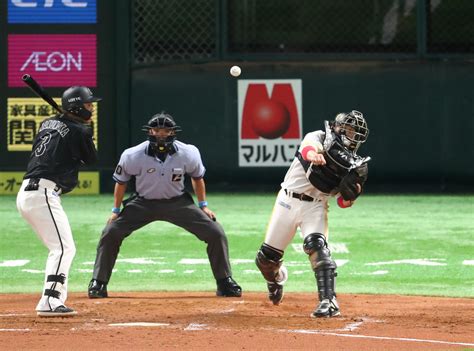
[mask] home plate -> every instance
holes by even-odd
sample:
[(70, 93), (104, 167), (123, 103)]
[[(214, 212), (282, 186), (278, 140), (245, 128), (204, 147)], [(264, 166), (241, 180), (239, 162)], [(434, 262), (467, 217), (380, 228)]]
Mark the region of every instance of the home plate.
[(128, 323), (115, 323), (109, 324), (109, 326), (126, 327), (152, 327), (167, 326), (171, 325), (168, 323), (160, 323), (140, 322), (130, 322)]

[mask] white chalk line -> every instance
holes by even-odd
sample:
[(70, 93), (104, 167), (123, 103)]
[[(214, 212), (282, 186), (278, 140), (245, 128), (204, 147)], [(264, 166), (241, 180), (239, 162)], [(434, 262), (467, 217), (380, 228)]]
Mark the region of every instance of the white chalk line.
[(231, 303), (233, 305), (222, 308), (217, 309), (213, 311), (212, 310), (208, 310), (208, 313), (225, 314), (232, 313), (236, 311), (236, 309), (235, 305), (239, 304), (243, 304), (246, 302), (244, 301), (235, 301)]
[(425, 339), (407, 338), (403, 338), (383, 336), (358, 335), (357, 335), (328, 332), (316, 330), (280, 330), (280, 332), (284, 332), (305, 334), (309, 334), (328, 335), (341, 337), (358, 338), (370, 339), (385, 340), (405, 341), (410, 342), (435, 343), (436, 344), (458, 345), (467, 346), (474, 346), (474, 343), (454, 342), (450, 342), (446, 341)]
[[(404, 338), (383, 336), (357, 335), (316, 330), (309, 330), (299, 329), (291, 330), (262, 328), (268, 330), (274, 330), (278, 332), (304, 334), (310, 334), (327, 335), (341, 337), (368, 339), (402, 341), (407, 342), (414, 342), (438, 344), (468, 346), (474, 346), (474, 343), (458, 342), (453, 342), (438, 340), (410, 338)], [(128, 323), (113, 323), (107, 325), (110, 327), (166, 327), (170, 326), (170, 323), (131, 322), (130, 322)], [(216, 330), (222, 330), (222, 328), (212, 328), (206, 324), (196, 323), (190, 323), (182, 329), (185, 331)], [(359, 328), (366, 320), (347, 324), (345, 327), (338, 330), (345, 331), (353, 331)], [(28, 328), (23, 329), (0, 329), (0, 332), (19, 332), (32, 331)], [(95, 327), (94, 329), (103, 329)]]
[(30, 331), (30, 329), (29, 328), (21, 329), (14, 329), (0, 328), (0, 332), (19, 332)]
[(190, 323), (186, 328), (185, 326), (184, 331), (193, 331), (206, 330), (210, 329), (206, 324), (192, 323)]
[(25, 265), (31, 261), (27, 259), (20, 259), (18, 260), (5, 260), (1, 262), (0, 263), (0, 267), (20, 267)]
[[(391, 261), (365, 263), (364, 266), (399, 265), (406, 264), (410, 265), (429, 266), (435, 267), (440, 266), (447, 266), (446, 259), (442, 258), (423, 258), (419, 259), (403, 259)], [(172, 264), (166, 261), (164, 257), (140, 257), (138, 258), (125, 258), (117, 259), (118, 263), (138, 265), (161, 265)], [(8, 260), (0, 261), (0, 268), (7, 267), (23, 267), (31, 261), (23, 258), (17, 260)], [(199, 259), (183, 258), (177, 263), (181, 265), (208, 265), (208, 258), (203, 258)], [(345, 243), (333, 243), (331, 251), (337, 253), (350, 253)], [(386, 269), (373, 272), (354, 272), (349, 274), (356, 275), (384, 275), (390, 273)], [(289, 267), (306, 267), (308, 262), (292, 261), (288, 261), (284, 264)], [(253, 264), (254, 260), (239, 258), (231, 260), (233, 264)], [(38, 269), (21, 269), (22, 272), (33, 274), (44, 274), (44, 270)], [(350, 262), (347, 258), (336, 260), (338, 267), (342, 267)], [(465, 259), (460, 264), (464, 266), (474, 266), (474, 259)], [(158, 270), (158, 274), (166, 274), (175, 273), (175, 268)], [(295, 251), (299, 253), (303, 253), (302, 244), (292, 244)], [(253, 269), (247, 269), (242, 272), (245, 274), (260, 274), (260, 271)], [(312, 271), (299, 269), (291, 273), (298, 276)], [(140, 269), (133, 269), (129, 268), (126, 272), (134, 274), (145, 273)], [(91, 269), (79, 268), (75, 270), (82, 273), (92, 273)], [(183, 272), (187, 275), (196, 271), (188, 269)], [(94, 265), (93, 261), (81, 262), (85, 265)], [(113, 272), (118, 271), (115, 268)]]
[(127, 323), (114, 323), (108, 324), (109, 326), (116, 327), (157, 327), (168, 326), (171, 324), (169, 323), (161, 323), (141, 322), (129, 322)]
[(365, 321), (363, 320), (361, 321), (355, 322), (347, 324), (344, 328), (340, 329), (340, 331), (353, 331), (359, 328)]
[(220, 310), (218, 313), (224, 314), (229, 313), (231, 313), (235, 311), (235, 308), (227, 308), (229, 309)]
[(366, 266), (393, 265), (404, 264), (418, 265), (423, 266), (444, 266), (448, 265), (446, 263), (438, 262), (439, 261), (446, 261), (446, 259), (442, 258), (443, 259), (431, 258), (422, 258), (420, 259), (405, 259), (389, 261), (381, 262), (377, 262), (365, 263)]

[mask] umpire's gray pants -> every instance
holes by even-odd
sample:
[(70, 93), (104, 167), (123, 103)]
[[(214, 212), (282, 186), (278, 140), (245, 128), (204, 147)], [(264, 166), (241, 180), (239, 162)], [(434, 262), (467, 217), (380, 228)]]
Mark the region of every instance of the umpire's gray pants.
[(135, 198), (127, 204), (119, 215), (117, 219), (108, 224), (103, 230), (98, 246), (93, 275), (93, 279), (108, 283), (119, 252), (122, 241), (134, 231), (154, 221), (167, 221), (189, 231), (199, 239), (207, 243), (207, 253), (215, 280), (231, 276), (231, 269), (229, 261), (228, 244), (224, 230), (220, 224), (212, 220), (199, 208), (195, 204), (190, 194), (186, 193), (180, 196), (171, 199), (157, 200), (149, 200), (139, 197)]

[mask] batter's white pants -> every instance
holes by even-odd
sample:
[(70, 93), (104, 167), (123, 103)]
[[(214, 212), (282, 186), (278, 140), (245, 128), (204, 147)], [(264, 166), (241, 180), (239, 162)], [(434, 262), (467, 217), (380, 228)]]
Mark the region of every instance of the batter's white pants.
[[(36, 307), (36, 311), (41, 311), (52, 310), (61, 305), (64, 305), (67, 298), (67, 285), (70, 267), (76, 251), (70, 226), (68, 219), (62, 207), (60, 196), (54, 191), (55, 183), (45, 179), (40, 179), (38, 190), (26, 191), (24, 189), (28, 184), (28, 180), (24, 180), (17, 196), (17, 207), (20, 213), (23, 217), (31, 226), (45, 246), (49, 249), (49, 253), (46, 264), (43, 294), (47, 290), (53, 290), (59, 292), (59, 298), (43, 295), (40, 300)], [(64, 284), (57, 282), (47, 281), (50, 275), (58, 276), (63, 274), (65, 278)]]
[(328, 221), (327, 217), (328, 209), (328, 197), (322, 197), (313, 202), (304, 201), (288, 196), (282, 188), (278, 194), (267, 229), (264, 242), (269, 245), (284, 252), (287, 246), (291, 243), (298, 227), (300, 228), (303, 238), (312, 233), (321, 233), (328, 237)]

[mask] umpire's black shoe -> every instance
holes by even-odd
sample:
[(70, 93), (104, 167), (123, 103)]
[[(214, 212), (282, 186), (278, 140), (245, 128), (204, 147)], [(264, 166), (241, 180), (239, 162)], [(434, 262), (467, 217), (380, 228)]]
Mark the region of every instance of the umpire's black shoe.
[(230, 297), (241, 297), (242, 293), (242, 290), (240, 286), (229, 276), (229, 277), (222, 279), (218, 279), (217, 282), (217, 289), (216, 294), (217, 296)]
[(107, 284), (98, 280), (92, 279), (90, 282), (88, 289), (88, 297), (91, 298), (104, 298), (108, 297), (107, 288)]

